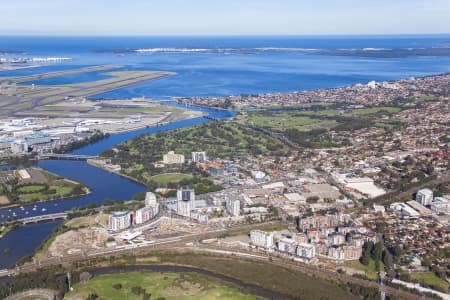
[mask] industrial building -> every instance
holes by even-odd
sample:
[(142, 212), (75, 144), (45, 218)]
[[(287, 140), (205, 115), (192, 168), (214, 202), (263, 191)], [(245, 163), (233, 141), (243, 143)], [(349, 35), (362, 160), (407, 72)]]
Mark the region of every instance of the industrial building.
[(416, 211), (416, 210), (404, 203), (403, 203), (395, 202), (397, 203), (393, 203), (390, 205), (390, 209), (400, 212), (401, 215), (413, 218), (417, 218), (421, 216), (419, 212)]
[(412, 207), (412, 208), (418, 212), (423, 216), (427, 216), (432, 214), (432, 211), (419, 203), (415, 201), (408, 201), (407, 204)]
[(415, 200), (419, 203), (424, 206), (430, 206), (433, 200), (433, 191), (429, 189), (422, 189), (417, 192)]
[(447, 196), (440, 197), (436, 197), (431, 204), (431, 209), (434, 213), (439, 214), (450, 214), (450, 195), (445, 195)]

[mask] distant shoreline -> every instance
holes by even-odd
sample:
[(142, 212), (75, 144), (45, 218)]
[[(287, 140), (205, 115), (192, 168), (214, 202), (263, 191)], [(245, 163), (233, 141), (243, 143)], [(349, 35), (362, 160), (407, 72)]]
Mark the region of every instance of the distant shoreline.
[[(323, 88), (308, 90), (299, 90), (288, 92), (267, 93), (255, 94), (246, 94), (226, 96), (194, 97), (173, 97), (177, 102), (183, 104), (201, 106), (210, 108), (231, 109), (237, 110), (248, 107), (263, 108), (267, 108), (272, 106), (293, 107), (297, 105), (301, 105), (315, 103), (326, 103), (330, 104), (335, 103), (360, 104), (361, 100), (366, 100), (365, 105), (369, 105), (376, 106), (382, 103), (386, 104), (393, 101), (393, 97), (402, 98), (401, 92), (405, 93), (404, 97), (412, 97), (429, 96), (429, 94), (437, 94), (442, 93), (440, 96), (448, 97), (448, 89), (447, 87), (450, 75), (450, 70), (448, 72), (422, 76), (405, 78), (396, 80), (387, 80), (380, 82), (372, 81), (368, 83), (358, 83), (339, 87)], [(362, 88), (365, 88), (378, 96), (377, 92), (377, 88), (383, 89), (383, 92), (387, 94), (383, 101), (375, 102), (370, 102), (369, 99), (357, 99)], [(415, 89), (409, 89), (408, 84), (413, 84), (422, 85)], [(265, 104), (255, 103), (265, 98)], [(423, 94), (413, 96), (409, 95), (412, 92)], [(278, 100), (281, 98), (289, 98), (286, 102)], [(436, 87), (441, 91), (436, 92)], [(375, 95), (369, 95), (373, 98)], [(429, 87), (434, 84), (433, 88)]]

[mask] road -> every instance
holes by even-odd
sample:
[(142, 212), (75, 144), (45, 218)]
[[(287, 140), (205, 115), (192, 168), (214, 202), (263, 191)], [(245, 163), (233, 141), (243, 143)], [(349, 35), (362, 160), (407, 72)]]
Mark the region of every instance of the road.
[(19, 300), (26, 299), (53, 300), (57, 297), (55, 291), (47, 289), (33, 289), (35, 290), (30, 290), (12, 295), (4, 299), (5, 300)]

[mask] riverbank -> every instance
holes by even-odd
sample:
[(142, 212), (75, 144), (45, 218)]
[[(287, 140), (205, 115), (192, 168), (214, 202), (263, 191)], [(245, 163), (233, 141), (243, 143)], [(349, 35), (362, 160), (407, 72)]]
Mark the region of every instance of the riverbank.
[[(34, 167), (25, 169), (11, 170), (0, 171), (0, 176), (4, 179), (8, 179), (1, 185), (4, 197), (8, 199), (10, 203), (0, 206), (0, 209), (20, 207), (27, 215), (27, 212), (23, 206), (30, 206), (34, 204), (50, 202), (68, 198), (82, 197), (90, 194), (91, 190), (85, 185), (73, 180), (63, 177), (40, 168)], [(16, 217), (13, 212), (12, 218)], [(36, 210), (36, 206), (32, 210)]]
[(125, 174), (124, 174), (117, 169), (119, 166), (107, 164), (105, 160), (99, 159), (89, 159), (85, 162), (90, 165), (108, 172), (112, 174), (114, 174), (132, 181), (138, 184), (144, 185), (143, 183), (138, 181), (137, 179)]

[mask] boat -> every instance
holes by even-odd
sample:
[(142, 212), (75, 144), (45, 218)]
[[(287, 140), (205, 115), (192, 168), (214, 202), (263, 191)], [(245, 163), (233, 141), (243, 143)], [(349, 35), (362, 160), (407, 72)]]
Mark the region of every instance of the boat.
[(46, 208), (42, 208), (41, 212), (42, 211), (45, 212), (46, 210)]

